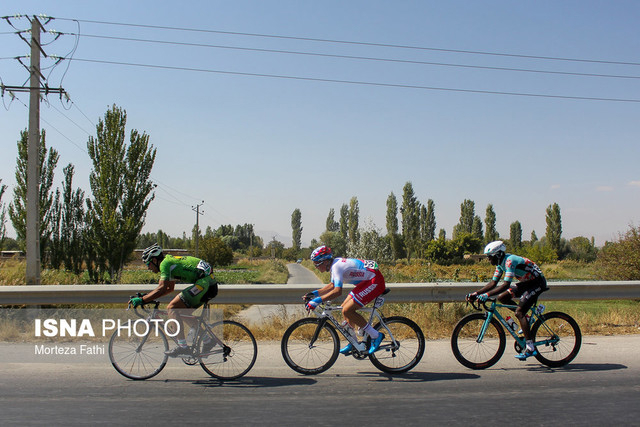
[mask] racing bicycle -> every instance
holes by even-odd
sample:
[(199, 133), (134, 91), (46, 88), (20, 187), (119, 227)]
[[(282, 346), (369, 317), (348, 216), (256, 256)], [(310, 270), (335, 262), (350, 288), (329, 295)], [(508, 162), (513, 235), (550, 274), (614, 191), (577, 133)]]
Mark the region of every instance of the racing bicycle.
[[(374, 366), (385, 373), (396, 374), (407, 372), (419, 363), (425, 351), (425, 339), (422, 331), (418, 325), (410, 319), (399, 316), (384, 317), (380, 311), (384, 303), (384, 298), (380, 296), (375, 299), (373, 306), (360, 309), (362, 313), (369, 313), (368, 325), (376, 322), (373, 328), (386, 335), (377, 352), (369, 355), (368, 350), (371, 344), (371, 338), (367, 337), (365, 350), (357, 351), (358, 340), (347, 325), (338, 321), (334, 316), (334, 312), (343, 310), (341, 306), (333, 306), (330, 301), (324, 301), (314, 311), (315, 317), (309, 317), (297, 320), (285, 330), (281, 343), (281, 351), (286, 364), (296, 372), (307, 375), (319, 374), (329, 369), (336, 361), (340, 353), (340, 343), (339, 334), (355, 347), (351, 356), (359, 360), (369, 359)], [(386, 289), (383, 295), (388, 293), (390, 289)]]
[[(192, 319), (193, 326), (187, 337), (190, 353), (181, 357), (183, 362), (188, 365), (200, 364), (203, 370), (213, 377), (222, 380), (231, 380), (239, 378), (248, 373), (255, 363), (257, 355), (257, 343), (251, 331), (241, 323), (231, 320), (225, 320), (209, 323), (210, 308), (208, 299), (203, 305), (201, 313), (197, 316), (180, 314), (183, 319)], [(140, 336), (130, 331), (116, 330), (109, 341), (108, 353), (112, 364), (117, 372), (128, 378), (135, 380), (143, 380), (153, 377), (162, 371), (168, 361), (169, 337), (178, 345), (176, 337), (167, 334), (165, 327), (171, 323), (165, 310), (159, 310), (159, 301), (150, 301), (138, 307), (134, 307), (134, 314), (141, 319), (135, 322), (143, 322), (142, 326), (136, 325), (136, 330), (144, 331)]]
[[(463, 365), (472, 369), (486, 369), (496, 364), (505, 351), (506, 343), (505, 329), (515, 339), (514, 348), (517, 353), (521, 353), (525, 349), (526, 341), (520, 331), (515, 331), (497, 309), (504, 308), (515, 310), (517, 306), (497, 303), (495, 299), (491, 298), (484, 302), (470, 302), (474, 309), (483, 312), (470, 314), (461, 319), (454, 328), (451, 339), (451, 345), (454, 356)], [(545, 313), (543, 305), (536, 302), (529, 311), (529, 320), (531, 335), (538, 354), (534, 356), (540, 363), (550, 367), (561, 367), (571, 362), (577, 355), (581, 347), (582, 335), (578, 324), (572, 317), (565, 313), (556, 311)]]

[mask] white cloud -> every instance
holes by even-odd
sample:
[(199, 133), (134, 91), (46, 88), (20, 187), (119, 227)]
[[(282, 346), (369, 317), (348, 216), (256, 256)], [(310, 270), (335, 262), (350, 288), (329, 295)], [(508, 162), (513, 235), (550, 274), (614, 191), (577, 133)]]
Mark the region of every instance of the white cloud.
[(630, 181), (628, 184), (628, 186), (639, 187), (640, 187), (640, 181)]
[(560, 188), (561, 187), (560, 184), (552, 184), (550, 188), (551, 190), (555, 190)]

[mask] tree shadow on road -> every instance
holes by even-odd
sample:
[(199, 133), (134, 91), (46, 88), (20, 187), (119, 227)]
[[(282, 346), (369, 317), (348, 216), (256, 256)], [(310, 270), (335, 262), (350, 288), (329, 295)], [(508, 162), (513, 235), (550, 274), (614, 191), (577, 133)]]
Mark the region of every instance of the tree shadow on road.
[(299, 378), (284, 378), (262, 377), (243, 377), (239, 379), (228, 381), (219, 380), (214, 378), (203, 380), (196, 380), (191, 382), (195, 385), (206, 387), (259, 388), (267, 388), (293, 386), (309, 385), (314, 384), (318, 381), (309, 377)]

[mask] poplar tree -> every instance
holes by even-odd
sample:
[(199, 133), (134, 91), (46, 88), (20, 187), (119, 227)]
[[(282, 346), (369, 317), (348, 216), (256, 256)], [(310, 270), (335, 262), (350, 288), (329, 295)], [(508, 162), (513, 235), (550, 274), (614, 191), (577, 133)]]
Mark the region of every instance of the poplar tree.
[(415, 254), (419, 240), (419, 235), (420, 231), (419, 224), (419, 216), (420, 208), (419, 203), (413, 189), (411, 182), (407, 182), (403, 188), (403, 201), (401, 209), (400, 209), (402, 217), (402, 233), (407, 254), (407, 258), (409, 259)]
[(343, 204), (340, 210), (339, 231), (345, 241), (349, 240), (348, 239), (349, 207), (347, 204)]
[(292, 235), (292, 248), (296, 251), (300, 250), (301, 244), (301, 240), (302, 232), (303, 228), (301, 224), (301, 212), (297, 207), (293, 212), (291, 217)]
[(429, 242), (435, 239), (436, 222), (435, 215), (435, 204), (432, 199), (428, 199), (427, 204), (426, 216), (425, 223), (425, 238), (427, 242)]
[(520, 221), (514, 221), (510, 226), (510, 243), (513, 249), (515, 250), (519, 249), (522, 245), (522, 227)]
[(60, 264), (64, 264), (64, 268), (79, 275), (83, 270), (85, 243), (85, 228), (84, 191), (78, 188), (74, 190), (72, 186), (74, 171), (74, 166), (70, 164), (63, 169), (64, 177), (62, 193), (57, 189), (53, 208), (54, 214), (51, 250), (51, 266), (57, 269)]
[[(39, 148), (40, 172), (39, 195), (39, 216), (40, 256), (42, 260), (46, 260), (45, 255), (51, 234), (52, 207), (54, 196), (51, 190), (54, 179), (54, 173), (60, 155), (54, 148), (46, 149), (46, 133), (42, 129)], [(28, 131), (21, 131), (21, 137), (17, 144), (18, 153), (15, 176), (16, 182), (13, 193), (13, 200), (9, 207), (8, 212), (20, 246), (24, 248), (26, 244), (27, 169), (28, 161)]]
[(489, 243), (493, 241), (499, 240), (499, 234), (496, 228), (496, 215), (492, 204), (488, 204), (485, 214), (485, 233), (484, 238), (485, 244)]
[(335, 210), (332, 208), (330, 208), (329, 213), (326, 220), (326, 231), (333, 232), (339, 231), (340, 227), (339, 223), (335, 220)]
[(1, 184), (2, 180), (0, 178), (0, 251), (3, 247), (3, 245), (6, 235), (6, 210), (4, 204), (2, 202), (2, 198), (4, 194), (7, 187), (6, 185)]
[(359, 241), (359, 206), (358, 202), (357, 197), (353, 196), (350, 201), (348, 221), (348, 241), (350, 245), (357, 245)]
[(104, 119), (100, 119), (96, 129), (96, 137), (90, 137), (87, 144), (88, 153), (94, 165), (89, 177), (93, 198), (87, 201), (87, 221), (89, 228), (88, 238), (90, 246), (95, 252), (95, 261), (99, 278), (104, 278), (104, 273), (108, 273), (112, 282), (118, 281), (123, 267), (132, 253), (136, 239), (144, 224), (148, 207), (155, 196), (152, 190), (156, 187), (149, 178), (155, 160), (156, 150), (149, 143), (149, 136), (134, 129), (130, 133), (128, 146), (125, 140), (126, 112), (114, 105), (105, 114)]
[(400, 258), (401, 249), (400, 245), (401, 245), (400, 239), (398, 233), (398, 216), (397, 218), (398, 210), (397, 199), (394, 193), (392, 191), (387, 199), (386, 206), (387, 206), (386, 219), (386, 227), (389, 244), (391, 248), (391, 256), (394, 260)]
[(549, 206), (546, 211), (546, 237), (550, 247), (556, 251), (558, 254), (560, 250), (562, 231), (561, 214), (559, 205), (555, 203)]

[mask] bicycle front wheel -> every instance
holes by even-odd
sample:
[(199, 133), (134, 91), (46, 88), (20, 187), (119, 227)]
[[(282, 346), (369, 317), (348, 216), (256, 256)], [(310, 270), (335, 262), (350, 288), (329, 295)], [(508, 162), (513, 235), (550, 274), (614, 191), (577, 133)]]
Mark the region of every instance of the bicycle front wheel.
[(538, 345), (536, 359), (545, 365), (551, 367), (560, 367), (565, 365), (572, 361), (577, 355), (580, 349), (582, 335), (579, 327), (576, 321), (570, 315), (560, 312), (553, 312), (542, 315), (533, 325), (531, 333), (535, 342), (545, 341), (544, 345)]
[[(295, 371), (302, 374), (309, 375), (318, 374), (327, 370), (334, 364), (338, 357), (339, 353), (339, 337), (334, 327), (326, 322), (320, 326), (320, 319), (314, 318), (304, 318), (295, 322), (285, 331), (281, 343), (281, 351), (286, 364)], [(311, 341), (317, 332), (317, 336), (313, 344)]]
[(375, 367), (386, 373), (393, 374), (397, 374), (407, 372), (418, 364), (423, 356), (425, 349), (425, 339), (422, 331), (418, 325), (410, 319), (398, 316), (384, 318), (384, 324), (378, 323), (374, 328), (385, 335), (378, 351), (370, 355), (369, 359)]
[(505, 350), (506, 344), (506, 339), (504, 330), (496, 319), (492, 318), (485, 331), (481, 340), (480, 335), (486, 320), (486, 313), (472, 313), (461, 319), (455, 327), (451, 339), (451, 345), (453, 353), (457, 360), (463, 365), (472, 369), (485, 369), (494, 365), (502, 356)]
[[(217, 342), (209, 351), (200, 354), (199, 359), (200, 364), (204, 371), (213, 377), (223, 380), (231, 380), (239, 378), (248, 373), (255, 363), (257, 356), (257, 344), (253, 335), (249, 329), (241, 323), (230, 320), (225, 320), (209, 325), (215, 334), (221, 334), (217, 337), (225, 344), (221, 347)], [(200, 339), (198, 345), (199, 350), (203, 348), (206, 332)]]
[(168, 350), (168, 344), (166, 336), (161, 332), (156, 333), (151, 327), (150, 331), (147, 335), (140, 337), (135, 334), (130, 334), (120, 331), (115, 331), (110, 340), (108, 349), (110, 360), (113, 366), (121, 375), (134, 380), (144, 380), (152, 377), (158, 374), (166, 365), (168, 356), (164, 353)]

